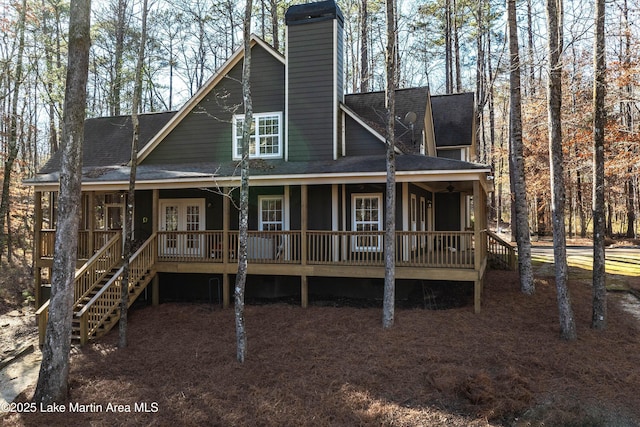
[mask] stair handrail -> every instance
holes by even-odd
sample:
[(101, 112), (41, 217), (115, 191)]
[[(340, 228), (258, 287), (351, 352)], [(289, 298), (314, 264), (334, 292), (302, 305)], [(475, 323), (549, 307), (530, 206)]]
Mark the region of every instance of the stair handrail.
[(516, 263), (516, 252), (514, 248), (511, 244), (507, 242), (491, 230), (487, 229), (486, 231), (487, 233), (488, 239), (492, 239), (496, 241), (500, 245), (506, 249), (508, 253), (508, 261), (507, 259), (508, 268), (515, 271)]
[(38, 327), (39, 343), (42, 347), (44, 344), (46, 329), (46, 325), (48, 320), (48, 310), (50, 302), (50, 298), (44, 303), (42, 304), (35, 314), (36, 318), (36, 322)]
[[(88, 312), (107, 290), (109, 290), (114, 283), (121, 279), (121, 277), (124, 271), (124, 265), (117, 270), (117, 271), (107, 282), (74, 316), (80, 319), (80, 328), (81, 334), (80, 338), (81, 344), (85, 344), (88, 340), (88, 334), (93, 332), (89, 330), (88, 323)], [(151, 244), (155, 245), (156, 239), (156, 235), (154, 232), (129, 259), (129, 263), (133, 264), (138, 258)], [(129, 287), (134, 282), (138, 281), (140, 277), (132, 277), (130, 273)], [(149, 264), (149, 265), (153, 265), (153, 259)], [(151, 252), (155, 255), (155, 250)], [(134, 301), (130, 300), (130, 304)]]
[[(81, 299), (88, 294), (95, 284), (101, 280), (104, 274), (120, 262), (122, 255), (122, 248), (120, 243), (121, 237), (121, 233), (117, 233), (112, 237), (82, 266), (75, 272), (74, 287), (75, 299), (74, 306), (75, 308)], [(90, 269), (95, 268), (98, 263), (105, 258), (105, 254), (112, 249), (115, 251), (112, 257), (114, 261), (107, 266), (104, 266), (105, 273), (100, 277), (91, 277), (91, 284), (84, 289), (79, 289), (81, 286), (79, 282), (86, 273), (90, 272)]]
[[(93, 266), (103, 255), (106, 250), (116, 243), (116, 241), (120, 239), (120, 233), (116, 233), (91, 257), (78, 269), (76, 271), (74, 277), (74, 296), (76, 293), (76, 287), (77, 289), (76, 281), (86, 273), (90, 266)], [(49, 299), (39, 307), (35, 314), (39, 332), (39, 341), (40, 345), (44, 344), (46, 329), (46, 324), (48, 320), (48, 312), (50, 301)], [(79, 298), (83, 298), (84, 294), (74, 298), (74, 307), (76, 306)]]
[[(106, 289), (110, 287), (117, 278), (122, 274), (124, 270), (124, 266), (122, 266), (113, 276), (91, 299), (82, 309), (75, 314), (76, 317), (81, 317), (87, 310), (89, 306), (93, 305), (98, 298), (104, 293)], [(153, 241), (155, 237), (155, 232), (130, 258), (129, 262), (134, 261), (143, 250)]]
[(75, 276), (76, 281), (82, 274), (84, 274), (91, 264), (96, 263), (98, 259), (102, 256), (104, 251), (111, 245), (113, 244), (115, 240), (119, 240), (121, 236), (119, 232), (112, 237), (90, 258), (76, 271)]

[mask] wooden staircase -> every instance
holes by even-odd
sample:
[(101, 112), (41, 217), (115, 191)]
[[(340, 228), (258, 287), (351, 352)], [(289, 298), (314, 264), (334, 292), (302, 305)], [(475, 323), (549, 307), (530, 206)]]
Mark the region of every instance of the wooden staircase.
[[(72, 333), (72, 339), (81, 344), (85, 344), (91, 339), (103, 336), (119, 321), (121, 293), (121, 288), (125, 272), (122, 259), (121, 248), (121, 237), (118, 235), (113, 238), (76, 272), (75, 287), (75, 303), (73, 308)], [(154, 264), (157, 251), (156, 235), (154, 234), (131, 256), (129, 264), (129, 307), (133, 303), (155, 276)], [(49, 300), (36, 312), (40, 336), (40, 344), (44, 344)]]

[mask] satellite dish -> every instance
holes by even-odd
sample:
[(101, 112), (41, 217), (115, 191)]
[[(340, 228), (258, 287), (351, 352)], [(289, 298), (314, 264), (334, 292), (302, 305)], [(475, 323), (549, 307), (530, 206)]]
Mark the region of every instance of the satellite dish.
[(410, 111), (405, 115), (404, 122), (412, 125), (416, 123), (417, 117), (416, 113), (412, 111)]

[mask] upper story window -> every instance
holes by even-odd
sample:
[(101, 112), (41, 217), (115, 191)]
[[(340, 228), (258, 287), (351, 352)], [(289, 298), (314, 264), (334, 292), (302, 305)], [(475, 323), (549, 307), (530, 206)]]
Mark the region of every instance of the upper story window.
[[(274, 113), (258, 113), (253, 115), (253, 120), (251, 126), (249, 148), (249, 154), (250, 158), (282, 158), (282, 113), (276, 112)], [(244, 122), (244, 115), (234, 115), (233, 120), (233, 159), (241, 159), (241, 151), (242, 129)]]

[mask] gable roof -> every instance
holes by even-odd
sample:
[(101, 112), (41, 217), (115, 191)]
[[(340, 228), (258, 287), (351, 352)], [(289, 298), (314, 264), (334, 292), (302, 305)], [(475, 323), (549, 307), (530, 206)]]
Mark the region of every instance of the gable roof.
[[(424, 127), (424, 118), (429, 95), (429, 87), (420, 87), (418, 88), (400, 89), (396, 90), (395, 108), (397, 117), (395, 130), (396, 142), (404, 153), (419, 153), (421, 137)], [(381, 135), (385, 135), (386, 131), (385, 126), (386, 118), (385, 95), (384, 91), (373, 92), (345, 95), (345, 104), (357, 114), (373, 129)], [(409, 112), (416, 113), (416, 119), (412, 129), (406, 119)]]
[[(408, 174), (441, 174), (447, 171), (484, 171), (486, 166), (468, 162), (418, 155), (424, 131), (428, 131), (427, 139), (433, 140), (435, 136), (430, 132), (432, 119), (437, 147), (451, 147), (472, 144), (474, 136), (474, 97), (472, 93), (436, 96), (430, 96), (428, 87), (396, 90), (396, 127), (397, 149), (406, 155), (398, 156), (397, 172)], [(206, 184), (215, 179), (236, 180), (237, 162), (224, 160), (188, 163), (173, 159), (153, 165), (141, 163), (197, 106), (243, 58), (243, 48), (239, 48), (178, 112), (140, 114), (140, 128), (138, 182), (146, 182), (146, 186), (161, 182), (186, 184), (191, 183)], [(120, 186), (128, 181), (132, 127), (130, 115), (89, 119), (85, 123), (83, 178), (85, 184), (100, 186)], [(297, 181), (312, 179), (315, 175), (377, 176), (385, 171), (384, 156), (359, 155), (330, 161), (287, 162), (283, 160), (269, 160), (264, 168), (253, 166), (251, 173), (265, 182), (284, 177)], [(377, 92), (345, 95), (341, 110), (353, 119), (376, 139), (384, 143), (385, 125), (385, 92)], [(29, 184), (49, 186), (55, 185), (59, 179), (61, 153), (55, 153), (34, 179), (24, 181)], [(284, 66), (285, 58), (257, 36), (251, 36), (251, 48), (257, 45)], [(412, 127), (407, 118), (409, 112), (415, 113)]]
[(445, 147), (464, 146), (468, 146), (472, 145), (475, 138), (475, 101), (473, 93), (461, 93), (457, 94), (440, 95), (431, 97), (433, 121), (434, 125), (436, 147), (440, 148)]
[[(177, 113), (138, 153), (138, 161), (142, 162), (165, 137), (216, 87), (229, 71), (243, 59), (244, 55), (244, 46), (240, 46), (230, 57), (216, 72), (183, 106)], [(251, 49), (256, 45), (261, 47), (284, 65), (285, 61), (284, 57), (267, 43), (256, 36), (252, 34), (250, 42)]]
[[(83, 168), (123, 165), (128, 164), (130, 160), (133, 128), (130, 115), (124, 116), (105, 117), (86, 119), (84, 126), (83, 161)], [(161, 113), (139, 114), (140, 131), (138, 145), (138, 149), (145, 146), (157, 133), (161, 128), (167, 124), (177, 112), (165, 112)], [(61, 167), (62, 150), (58, 150), (50, 158), (38, 173), (45, 174), (59, 171)]]

